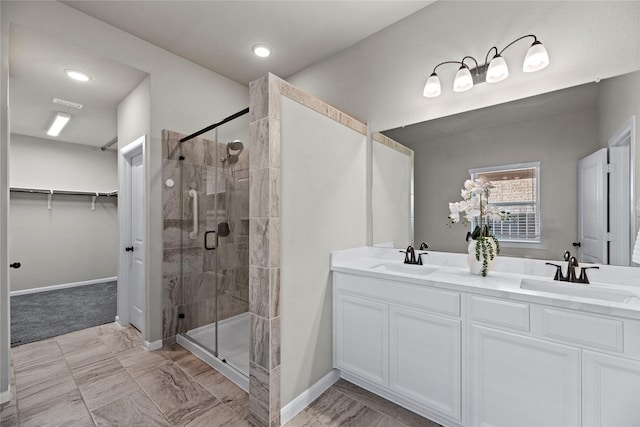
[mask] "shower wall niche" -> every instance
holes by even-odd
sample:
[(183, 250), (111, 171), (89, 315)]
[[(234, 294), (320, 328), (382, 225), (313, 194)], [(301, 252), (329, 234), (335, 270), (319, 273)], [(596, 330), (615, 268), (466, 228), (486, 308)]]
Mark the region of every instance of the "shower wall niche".
[(248, 364), (249, 320), (248, 315), (249, 301), (249, 152), (238, 138), (245, 136), (237, 133), (235, 138), (217, 130), (202, 137), (197, 137), (183, 143), (178, 141), (187, 135), (165, 129), (162, 134), (163, 154), (163, 215), (164, 221), (163, 242), (163, 338), (168, 339), (182, 333), (219, 358), (235, 360), (229, 364), (241, 371)]

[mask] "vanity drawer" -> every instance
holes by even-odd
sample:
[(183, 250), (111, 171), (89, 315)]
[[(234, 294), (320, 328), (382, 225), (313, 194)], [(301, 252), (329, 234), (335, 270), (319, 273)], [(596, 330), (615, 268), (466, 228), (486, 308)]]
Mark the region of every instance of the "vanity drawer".
[(347, 274), (343, 273), (334, 273), (334, 291), (376, 299), (393, 304), (406, 306), (437, 313), (458, 317), (460, 316), (460, 293), (437, 289), (422, 285)]
[(480, 322), (495, 326), (513, 329), (521, 331), (529, 332), (530, 328), (530, 313), (529, 304), (510, 301), (497, 300), (479, 296), (469, 295), (469, 310), (472, 322)]
[(624, 333), (624, 323), (622, 319), (608, 318), (594, 316), (577, 313), (558, 310), (547, 308), (543, 308), (542, 313), (543, 327), (542, 332), (545, 337), (562, 340), (568, 342), (621, 353), (624, 351), (623, 341)]

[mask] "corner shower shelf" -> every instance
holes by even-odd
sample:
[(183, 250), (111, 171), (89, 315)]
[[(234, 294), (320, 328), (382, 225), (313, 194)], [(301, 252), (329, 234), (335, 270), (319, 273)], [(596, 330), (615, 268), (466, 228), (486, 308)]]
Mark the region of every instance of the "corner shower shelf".
[(46, 189), (30, 188), (10, 187), (10, 192), (39, 194), (47, 194), (47, 207), (50, 211), (52, 208), (52, 198), (53, 194), (66, 195), (92, 196), (91, 206), (91, 210), (95, 210), (95, 202), (98, 197), (117, 197), (119, 191), (105, 192), (92, 192), (84, 191), (62, 190)]

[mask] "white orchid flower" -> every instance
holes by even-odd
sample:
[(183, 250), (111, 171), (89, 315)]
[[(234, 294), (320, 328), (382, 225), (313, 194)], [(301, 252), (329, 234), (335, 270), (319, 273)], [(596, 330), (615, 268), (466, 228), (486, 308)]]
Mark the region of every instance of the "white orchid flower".
[(469, 191), (471, 191), (474, 187), (474, 181), (473, 181), (469, 179), (467, 180), (466, 180), (464, 184), (464, 188)]

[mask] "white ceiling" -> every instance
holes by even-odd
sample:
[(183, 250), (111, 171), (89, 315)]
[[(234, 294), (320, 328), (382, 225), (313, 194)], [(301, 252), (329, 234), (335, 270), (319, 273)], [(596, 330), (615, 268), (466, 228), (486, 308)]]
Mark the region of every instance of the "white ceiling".
[(558, 116), (571, 113), (597, 109), (598, 103), (598, 91), (599, 87), (597, 83), (589, 83), (573, 87), (475, 110), (388, 130), (383, 132), (387, 137), (406, 145), (413, 146), (449, 136), (481, 131), (482, 129)]
[[(23, 27), (12, 25), (10, 33), (10, 82), (11, 132), (24, 135), (100, 147), (113, 140), (117, 136), (116, 109), (118, 104), (127, 95), (146, 77), (146, 73), (71, 45), (63, 43)], [(46, 132), (57, 111), (69, 113), (72, 118), (62, 132), (59, 137), (47, 137)], [(63, 71), (68, 68), (80, 70), (92, 75), (92, 80), (83, 83), (69, 79)], [(79, 110), (52, 103), (54, 98), (58, 98), (82, 104), (83, 108)]]
[[(62, 1), (68, 5), (186, 59), (245, 85), (268, 71), (285, 78), (356, 43), (433, 2), (422, 0), (402, 1), (398, 0), (388, 1), (208, 1)], [(252, 54), (251, 47), (258, 42), (268, 43), (274, 51), (269, 58), (259, 59)]]
[[(67, 5), (244, 85), (270, 71), (285, 78), (360, 41), (428, 5), (434, 1), (316, 1), (62, 1)], [(83, 49), (53, 40), (45, 35), (14, 25), (10, 34), (10, 92), (12, 133), (100, 147), (116, 138), (116, 108), (120, 101), (146, 77), (145, 73)], [(56, 111), (72, 114), (72, 119), (57, 139), (45, 135)], [(92, 75), (93, 79), (86, 83), (73, 82), (62, 73), (65, 68), (76, 68)], [(274, 50), (270, 58), (261, 59), (254, 56), (250, 49), (257, 42), (268, 43)], [(79, 110), (52, 104), (55, 97), (83, 104), (84, 108)]]

